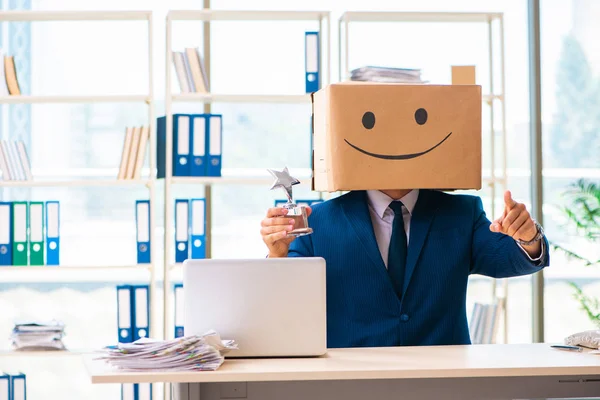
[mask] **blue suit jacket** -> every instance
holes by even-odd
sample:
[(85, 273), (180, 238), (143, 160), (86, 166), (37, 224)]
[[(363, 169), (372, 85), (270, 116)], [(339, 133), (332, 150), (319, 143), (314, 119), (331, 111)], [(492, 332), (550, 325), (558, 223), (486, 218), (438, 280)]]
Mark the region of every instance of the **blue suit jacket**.
[(466, 304), (468, 275), (477, 274), (499, 278), (531, 274), (548, 265), (549, 260), (547, 240), (542, 260), (533, 263), (509, 236), (489, 231), (490, 222), (486, 217), (480, 198), (475, 196), (451, 194), (430, 190), (420, 190), (419, 197), (412, 214), (406, 272), (402, 300), (396, 295), (378, 248), (368, 208), (366, 191), (355, 191), (314, 206), (308, 223), (315, 231), (310, 235), (297, 238), (290, 246), (289, 256), (322, 257), (326, 260), (327, 296), (327, 342), (329, 348), (371, 346), (470, 344)]

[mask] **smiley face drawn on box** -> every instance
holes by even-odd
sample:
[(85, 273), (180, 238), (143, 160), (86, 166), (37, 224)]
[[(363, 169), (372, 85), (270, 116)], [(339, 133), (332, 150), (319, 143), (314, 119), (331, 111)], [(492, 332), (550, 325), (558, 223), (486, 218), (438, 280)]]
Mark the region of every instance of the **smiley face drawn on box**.
[(346, 82), (332, 85), (313, 95), (314, 146), (313, 169), (313, 189), (323, 191), (374, 189), (431, 188), (442, 189), (479, 189), (481, 185), (481, 87), (477, 85), (461, 84), (439, 85), (420, 84), (416, 85), (355, 82)]

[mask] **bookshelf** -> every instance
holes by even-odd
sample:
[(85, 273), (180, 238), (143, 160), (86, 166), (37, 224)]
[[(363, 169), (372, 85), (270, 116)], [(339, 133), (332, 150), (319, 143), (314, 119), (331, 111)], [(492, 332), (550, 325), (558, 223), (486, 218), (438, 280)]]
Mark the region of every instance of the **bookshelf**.
[[(80, 266), (76, 265), (44, 266), (8, 266), (0, 268), (0, 282), (6, 283), (19, 282), (70, 283), (107, 282), (122, 283), (124, 279), (147, 283), (151, 286), (149, 296), (151, 317), (149, 334), (155, 336), (162, 320), (156, 293), (156, 275), (158, 260), (156, 233), (156, 211), (157, 193), (155, 184), (156, 148), (153, 76), (153, 20), (151, 11), (0, 11), (0, 22), (24, 22), (105, 21), (144, 21), (147, 34), (147, 41), (139, 46), (147, 46), (148, 50), (147, 64), (148, 86), (144, 93), (109, 95), (44, 95), (26, 94), (0, 97), (0, 104), (45, 104), (68, 103), (140, 103), (146, 105), (150, 130), (148, 169), (143, 169), (144, 179), (128, 180), (117, 180), (117, 172), (114, 179), (107, 178), (110, 174), (93, 175), (88, 179), (81, 179), (82, 176), (89, 176), (88, 171), (78, 171), (79, 175), (75, 175), (70, 171), (64, 175), (55, 173), (51, 176), (45, 171), (37, 171), (33, 169), (33, 181), (0, 181), (0, 188), (3, 192), (28, 188), (57, 187), (71, 188), (88, 187), (123, 187), (125, 190), (139, 186), (147, 188), (150, 201), (150, 228), (152, 244), (151, 249), (151, 263), (138, 265), (114, 265)], [(46, 357), (79, 356), (90, 351), (76, 350), (62, 351), (1, 351), (0, 356)], [(61, 319), (60, 314), (54, 318)], [(132, 202), (131, 209), (136, 206)], [(78, 179), (68, 179), (76, 176)]]
[[(463, 23), (475, 23), (483, 26), (488, 37), (489, 86), (490, 92), (482, 95), (482, 102), (489, 107), (490, 114), (489, 127), (491, 135), (489, 148), (484, 150), (489, 154), (491, 167), (483, 170), (483, 185), (489, 187), (491, 191), (490, 209), (495, 213), (496, 207), (496, 198), (499, 188), (502, 194), (507, 188), (507, 151), (505, 105), (504, 21), (502, 13), (467, 12), (352, 12), (343, 12), (338, 21), (339, 44), (338, 49), (338, 77), (340, 81), (350, 79), (349, 53), (351, 48), (349, 31), (351, 23)], [(492, 299), (503, 298), (506, 303), (508, 296), (508, 282), (504, 278), (502, 288), (502, 294), (498, 296), (497, 280), (492, 279)], [(500, 158), (499, 167), (496, 152), (496, 132), (500, 133)], [(507, 340), (507, 307), (503, 307), (504, 331), (504, 340)], [(499, 116), (500, 122), (500, 129), (496, 125), (496, 111), (494, 107), (498, 102), (500, 106)], [(499, 72), (495, 67), (496, 57), (499, 57)], [(496, 76), (500, 79), (500, 87), (496, 88)], [(494, 35), (494, 24), (497, 24), (497, 31)]]
[[(222, 94), (210, 92), (210, 21), (317, 21), (320, 34), (320, 70), (322, 87), (330, 82), (330, 13), (326, 11), (259, 11), (202, 9), (204, 10), (170, 10), (166, 18), (166, 85), (165, 100), (166, 132), (173, 132), (173, 111), (174, 103), (189, 102), (199, 102), (204, 104), (204, 112), (210, 113), (211, 105), (218, 102), (237, 103), (282, 103), (311, 104), (310, 94), (303, 93), (297, 94)], [(211, 188), (215, 185), (270, 185), (273, 180), (266, 170), (254, 171), (244, 170), (226, 174), (225, 170), (222, 177), (172, 177), (172, 155), (173, 143), (171, 135), (167, 133), (166, 148), (166, 173), (164, 189), (165, 218), (164, 253), (164, 330), (166, 338), (173, 337), (173, 318), (172, 287), (175, 282), (172, 278), (172, 273), (180, 276), (181, 264), (176, 264), (173, 258), (174, 224), (174, 199), (172, 193), (172, 185), (203, 185), (205, 189), (206, 209), (206, 236), (207, 258), (211, 257), (210, 251), (211, 241)], [(203, 24), (204, 33), (203, 54), (208, 83), (208, 93), (171, 93), (174, 76), (172, 49), (172, 25), (179, 21), (197, 21)], [(296, 177), (305, 185), (310, 183), (310, 171), (304, 171)]]

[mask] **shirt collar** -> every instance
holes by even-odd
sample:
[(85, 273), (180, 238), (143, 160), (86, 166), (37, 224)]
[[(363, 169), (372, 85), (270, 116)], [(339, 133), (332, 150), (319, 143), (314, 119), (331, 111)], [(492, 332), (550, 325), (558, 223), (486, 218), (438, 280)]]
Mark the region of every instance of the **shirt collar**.
[[(376, 213), (380, 218), (383, 218), (384, 214), (390, 203), (393, 199), (386, 194), (378, 190), (367, 190), (368, 199), (369, 205)], [(399, 199), (407, 209), (411, 216), (417, 201), (419, 193), (418, 189), (412, 190), (400, 199)]]

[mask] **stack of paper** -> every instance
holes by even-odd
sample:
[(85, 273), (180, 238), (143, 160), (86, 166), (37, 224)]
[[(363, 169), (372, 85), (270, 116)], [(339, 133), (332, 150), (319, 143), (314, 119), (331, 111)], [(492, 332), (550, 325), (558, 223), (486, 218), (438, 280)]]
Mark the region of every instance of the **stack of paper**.
[(64, 323), (55, 320), (47, 322), (16, 323), (11, 336), (12, 343), (15, 350), (64, 350), (65, 348), (62, 339), (64, 335)]
[(358, 81), (385, 82), (394, 83), (424, 83), (421, 78), (421, 69), (396, 68), (371, 66), (363, 66), (365, 67), (358, 68), (351, 71), (351, 81)]
[(99, 358), (120, 369), (131, 371), (182, 371), (186, 370), (213, 371), (219, 368), (224, 363), (224, 354), (233, 349), (237, 349), (236, 343), (232, 340), (223, 341), (216, 332), (211, 331), (203, 335), (186, 336), (169, 340), (159, 340), (143, 338), (131, 343), (123, 343), (103, 349), (105, 356)]

